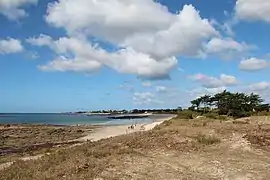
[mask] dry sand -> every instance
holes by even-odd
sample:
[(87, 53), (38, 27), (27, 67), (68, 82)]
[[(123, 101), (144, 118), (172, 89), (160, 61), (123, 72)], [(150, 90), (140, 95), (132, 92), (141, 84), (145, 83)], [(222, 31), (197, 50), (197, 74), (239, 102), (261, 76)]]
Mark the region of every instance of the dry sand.
[(140, 131), (147, 131), (152, 129), (156, 126), (164, 122), (165, 121), (170, 119), (174, 117), (175, 116), (171, 116), (171, 117), (156, 119), (155, 122), (143, 124), (136, 124), (138, 125), (134, 126), (134, 129), (130, 129), (128, 128), (132, 125), (128, 125), (110, 126), (106, 126), (95, 130), (95, 132), (90, 132), (92, 133), (88, 135), (77, 140), (83, 141), (87, 141), (89, 140), (93, 141), (97, 141), (103, 139), (104, 139), (121, 135), (128, 134)]

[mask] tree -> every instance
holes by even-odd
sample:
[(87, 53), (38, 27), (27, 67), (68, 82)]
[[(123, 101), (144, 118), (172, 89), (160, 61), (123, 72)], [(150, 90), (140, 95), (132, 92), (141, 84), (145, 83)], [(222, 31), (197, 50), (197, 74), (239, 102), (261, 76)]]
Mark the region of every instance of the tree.
[(248, 99), (250, 103), (250, 108), (252, 108), (252, 111), (257, 107), (263, 102), (263, 99), (257, 94), (251, 93), (248, 97)]
[(198, 98), (192, 101), (191, 102), (192, 106), (196, 108), (196, 110), (198, 110), (202, 101), (202, 99), (200, 98)]
[(264, 109), (268, 109), (269, 112), (269, 104), (268, 106), (266, 105), (262, 106), (263, 99), (258, 95), (253, 93), (249, 95), (242, 93), (232, 93), (228, 91), (224, 91), (216, 94), (212, 96), (208, 95), (205, 95), (192, 101), (191, 100), (192, 107), (196, 108), (197, 112), (199, 109), (200, 105), (204, 105), (204, 111), (203, 109), (204, 114), (210, 107), (216, 107), (220, 115), (229, 115), (235, 117), (239, 117), (248, 116), (254, 112), (256, 109), (256, 111)]
[(203, 106), (203, 111), (205, 114), (205, 112), (210, 110), (210, 106), (209, 108), (211, 101), (211, 96), (209, 95), (205, 95), (200, 97), (201, 101), (201, 105), (202, 103), (204, 107)]
[(177, 107), (177, 111), (178, 113), (182, 111), (183, 110), (182, 107), (178, 106), (180, 107)]

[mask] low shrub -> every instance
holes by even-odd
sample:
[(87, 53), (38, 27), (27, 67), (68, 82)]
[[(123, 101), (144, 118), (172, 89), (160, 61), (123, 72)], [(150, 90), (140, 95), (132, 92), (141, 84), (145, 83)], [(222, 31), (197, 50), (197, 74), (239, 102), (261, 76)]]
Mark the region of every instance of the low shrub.
[(194, 117), (195, 115), (196, 117), (196, 112), (189, 110), (183, 110), (185, 111), (181, 111), (177, 116), (178, 119), (193, 119)]

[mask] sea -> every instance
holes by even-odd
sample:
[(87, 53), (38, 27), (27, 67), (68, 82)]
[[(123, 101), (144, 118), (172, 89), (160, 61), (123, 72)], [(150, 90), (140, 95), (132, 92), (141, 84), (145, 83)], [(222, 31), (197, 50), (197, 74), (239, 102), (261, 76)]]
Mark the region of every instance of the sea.
[(135, 119), (109, 119), (108, 116), (100, 115), (95, 115), (73, 114), (69, 114), (47, 113), (8, 113), (6, 114), (0, 114), (0, 124), (36, 124), (57, 125), (129, 125), (135, 123), (149, 123), (156, 119), (171, 117), (171, 115), (151, 115), (147, 118)]

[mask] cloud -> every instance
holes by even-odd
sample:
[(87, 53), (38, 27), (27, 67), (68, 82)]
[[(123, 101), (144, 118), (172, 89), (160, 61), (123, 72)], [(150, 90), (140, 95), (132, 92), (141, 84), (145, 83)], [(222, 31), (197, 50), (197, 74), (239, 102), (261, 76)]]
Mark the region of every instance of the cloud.
[(151, 87), (152, 85), (152, 83), (148, 81), (143, 81), (142, 84), (142, 86), (147, 87)]
[(101, 1), (91, 0), (61, 0), (49, 4), (47, 11), (47, 15), (45, 18), (48, 23), (56, 27), (63, 27), (70, 34), (79, 32), (111, 41), (112, 42), (118, 42), (122, 41), (127, 37), (133, 36), (138, 33), (150, 33), (159, 30), (165, 29), (174, 21), (175, 17), (170, 13), (168, 11), (167, 7), (155, 2), (151, 0), (138, 0), (134, 1), (110, 0)]
[(39, 37), (32, 37), (27, 39), (26, 41), (31, 44), (37, 46), (48, 46), (53, 49), (55, 48), (54, 40), (49, 36), (45, 34), (40, 34)]
[(268, 68), (270, 67), (270, 62), (263, 59), (260, 59), (254, 57), (247, 59), (243, 60), (240, 62), (239, 67), (241, 70), (248, 71), (256, 71)]
[(4, 15), (5, 16), (10, 20), (16, 20), (24, 17), (27, 16), (27, 13), (22, 9), (24, 6), (34, 4), (34, 5), (38, 3), (38, 0), (1, 0), (0, 3), (0, 14)]
[(261, 82), (255, 83), (250, 85), (249, 88), (251, 91), (257, 92), (261, 92), (266, 90), (270, 90), (270, 83), (268, 82), (263, 81)]
[(236, 77), (224, 74), (221, 74), (220, 79), (223, 85), (226, 86), (233, 86), (238, 84), (239, 83), (237, 79), (236, 78)]
[(213, 55), (217, 55), (223, 58), (224, 59), (230, 59), (238, 56), (254, 48), (254, 46), (248, 45), (244, 42), (240, 42), (242, 43), (236, 41), (231, 38), (213, 38), (206, 44), (205, 45), (205, 52), (208, 54)]
[(254, 93), (259, 94), (265, 101), (270, 102), (270, 95), (269, 97), (270, 91), (270, 82), (263, 81), (261, 82), (254, 83), (248, 86), (248, 88), (247, 88), (249, 93), (253, 92)]
[[(48, 7), (46, 19), (48, 23), (58, 27), (64, 28), (69, 34), (80, 33), (84, 35), (98, 38), (112, 43), (122, 47), (130, 47), (137, 51), (150, 55), (153, 59), (162, 59), (178, 55), (197, 55), (202, 46), (202, 42), (209, 40), (210, 38), (219, 34), (207, 19), (201, 18), (199, 12), (191, 5), (185, 5), (181, 11), (177, 14), (173, 14), (168, 11), (167, 7), (151, 0), (124, 1), (118, 0), (111, 0), (106, 2), (93, 0), (80, 0), (76, 1), (68, 0), (60, 0), (59, 2), (51, 3)], [(81, 9), (79, 14), (73, 9)]]
[(133, 99), (134, 103), (138, 105), (145, 105), (158, 104), (162, 104), (163, 102), (159, 100), (157, 100), (155, 95), (153, 93), (149, 92), (136, 92), (135, 94), (134, 92)]
[(156, 90), (158, 93), (163, 93), (168, 91), (167, 87), (163, 86), (158, 86), (157, 85)]
[(30, 52), (29, 55), (30, 58), (33, 59), (37, 59), (41, 56), (36, 52)]
[(11, 38), (6, 39), (0, 40), (0, 54), (6, 54), (17, 53), (22, 52), (24, 48), (23, 47), (20, 40), (15, 39)]
[(130, 92), (134, 92), (135, 89), (134, 86), (128, 83), (125, 83), (119, 86), (119, 88), (123, 90), (129, 91)]
[(238, 84), (239, 83), (236, 77), (224, 74), (222, 74), (221, 73), (220, 78), (216, 78), (211, 76), (209, 76), (202, 74), (196, 74), (192, 76), (190, 76), (190, 80), (191, 79), (195, 81), (200, 83), (203, 87), (211, 89), (212, 88), (217, 88), (229, 86), (234, 86)]
[(207, 94), (209, 95), (213, 95), (221, 92), (225, 90), (226, 88), (227, 87), (222, 87), (212, 88), (198, 87), (200, 88), (196, 88), (187, 92), (187, 95), (188, 93), (191, 97), (191, 99), (198, 98), (198, 97), (203, 96)]
[(42, 66), (38, 66), (39, 69), (45, 71), (62, 71), (62, 72), (66, 71), (83, 72), (87, 73), (91, 73), (101, 67), (101, 64), (96, 61), (89, 61), (86, 59), (76, 59), (78, 58), (73, 59), (69, 59), (63, 56), (60, 56), (47, 64), (47, 65)]
[(130, 46), (139, 51), (149, 54), (157, 59), (162, 58), (160, 59), (170, 56), (182, 55), (183, 56), (197, 56), (202, 47), (203, 42), (208, 40), (212, 37), (216, 36), (219, 34), (207, 19), (202, 19), (200, 16), (198, 11), (191, 5), (185, 5), (181, 11), (175, 16), (175, 20), (167, 29), (153, 33), (138, 34), (132, 37), (126, 39), (123, 44), (126, 46)]
[(109, 52), (102, 48), (97, 45), (93, 45), (86, 40), (82, 38), (68, 37), (62, 37), (55, 41), (45, 35), (41, 35), (40, 37), (35, 38), (31, 38), (27, 40), (30, 44), (41, 46), (47, 46), (53, 50), (59, 57), (50, 62), (46, 65), (39, 66), (40, 70), (53, 71), (70, 71), (85, 72), (89, 73), (98, 69), (102, 66), (106, 66), (111, 68), (121, 73), (134, 74), (141, 78), (148, 79), (168, 79), (170, 70), (176, 66), (177, 62), (176, 58), (174, 57), (169, 58), (158, 61), (150, 57), (149, 55), (137, 52), (130, 48), (123, 49), (113, 52)]
[(270, 22), (270, 10), (269, 12), (270, 6), (270, 1), (268, 0), (237, 0), (235, 8), (236, 13), (236, 17), (243, 20), (251, 21), (255, 21), (259, 20), (263, 21)]
[[(47, 64), (40, 66), (42, 70), (68, 71), (72, 69), (78, 72), (91, 72), (96, 70), (103, 66), (111, 68), (120, 73), (133, 74), (140, 78), (152, 80), (166, 79), (170, 79), (170, 73), (176, 66), (178, 62), (177, 58), (183, 56), (191, 56), (196, 57), (205, 56), (208, 54), (220, 54), (225, 55), (243, 52), (250, 47), (244, 43), (237, 42), (232, 39), (228, 39), (222, 38), (219, 32), (215, 29), (215, 25), (212, 21), (202, 17), (197, 9), (191, 5), (185, 5), (176, 13), (171, 13), (167, 7), (153, 0), (138, 0), (134, 1), (110, 0), (99, 1), (93, 0), (58, 0), (48, 5), (47, 12), (45, 16), (47, 23), (57, 28), (63, 28), (67, 33), (67, 37), (63, 37), (55, 40), (48, 36), (43, 34), (38, 37), (29, 38), (27, 41), (33, 45), (40, 46), (48, 46), (59, 56)], [(93, 39), (101, 44), (110, 44), (114, 50), (107, 51), (105, 46), (92, 43)], [(86, 68), (82, 67), (82, 63), (86, 63)], [(69, 66), (76, 66), (74, 69)]]

